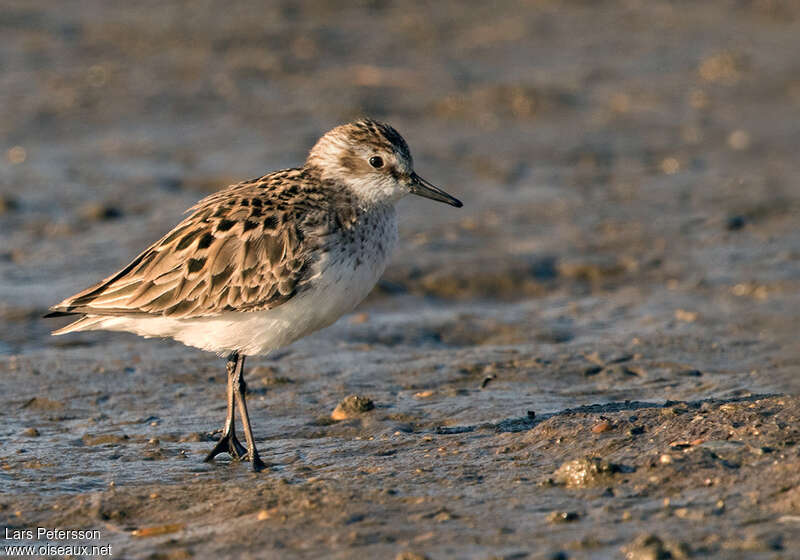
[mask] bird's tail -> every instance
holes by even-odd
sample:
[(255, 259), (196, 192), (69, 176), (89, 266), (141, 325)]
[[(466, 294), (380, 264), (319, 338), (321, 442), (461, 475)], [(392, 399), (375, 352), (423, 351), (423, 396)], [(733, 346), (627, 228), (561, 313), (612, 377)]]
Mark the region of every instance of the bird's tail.
[[(75, 321), (59, 329), (52, 331), (51, 335), (59, 335), (76, 332), (99, 329), (102, 322), (108, 317), (85, 315)], [(65, 313), (61, 315), (51, 314), (48, 316), (58, 316), (69, 315)]]

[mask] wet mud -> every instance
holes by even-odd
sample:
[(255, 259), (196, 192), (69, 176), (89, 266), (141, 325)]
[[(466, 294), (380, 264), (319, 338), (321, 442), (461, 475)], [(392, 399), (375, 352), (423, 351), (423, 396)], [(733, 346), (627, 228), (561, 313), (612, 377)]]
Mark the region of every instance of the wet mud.
[[(45, 527), (98, 529), (119, 558), (506, 558), (792, 558), (800, 548), (800, 160), (795, 152), (800, 139), (800, 11), (793, 2), (624, 2), (234, 3), (224, 10), (212, 3), (10, 2), (0, 7), (0, 379), (0, 519), (7, 530)], [(174, 224), (193, 201), (227, 184), (299, 163), (316, 137), (333, 125), (364, 114), (392, 122), (408, 139), (419, 173), (465, 201), (461, 211), (415, 199), (401, 202), (401, 243), (386, 275), (363, 305), (331, 327), (268, 357), (247, 358), (248, 405), (266, 471), (258, 474), (224, 458), (203, 464), (225, 417), (225, 362), (175, 343), (110, 332), (49, 337), (60, 321), (40, 319), (48, 306), (123, 265)]]

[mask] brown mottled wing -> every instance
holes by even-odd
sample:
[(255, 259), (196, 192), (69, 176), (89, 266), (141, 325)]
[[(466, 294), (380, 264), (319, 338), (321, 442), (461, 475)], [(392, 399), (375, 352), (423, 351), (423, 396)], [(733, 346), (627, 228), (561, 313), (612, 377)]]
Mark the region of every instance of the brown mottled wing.
[(207, 197), (189, 210), (192, 214), (118, 273), (51, 308), (56, 314), (77, 313), (100, 315), (157, 315), (185, 318), (213, 316), (226, 311), (253, 311), (273, 308), (292, 298), (307, 282), (318, 244), (314, 241), (327, 233), (320, 205), (323, 196), (296, 196), (297, 190), (290, 187), (303, 179), (301, 170), (287, 170), (253, 181), (236, 185)]

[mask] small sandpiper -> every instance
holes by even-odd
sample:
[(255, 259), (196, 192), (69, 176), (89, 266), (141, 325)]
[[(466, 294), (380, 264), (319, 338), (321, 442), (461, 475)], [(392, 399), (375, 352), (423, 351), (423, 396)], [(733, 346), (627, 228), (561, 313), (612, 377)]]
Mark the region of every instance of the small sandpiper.
[[(302, 167), (283, 170), (230, 186), (207, 197), (188, 210), (189, 216), (117, 273), (52, 307), (47, 317), (81, 315), (76, 321), (52, 333), (56, 335), (89, 330), (127, 331), (146, 337), (169, 337), (188, 345), (227, 357), (227, 413), (220, 440), (206, 458), (207, 462), (225, 451), (235, 459), (249, 460), (256, 472), (265, 468), (256, 448), (246, 405), (243, 367), (246, 356), (266, 354), (329, 325), (364, 300), (383, 272), (397, 239), (396, 201), (411, 193), (460, 208), (463, 203), (415, 174), (407, 142), (393, 127), (367, 118), (334, 128), (319, 139)], [(246, 450), (235, 434), (234, 407), (238, 407), (247, 444)]]

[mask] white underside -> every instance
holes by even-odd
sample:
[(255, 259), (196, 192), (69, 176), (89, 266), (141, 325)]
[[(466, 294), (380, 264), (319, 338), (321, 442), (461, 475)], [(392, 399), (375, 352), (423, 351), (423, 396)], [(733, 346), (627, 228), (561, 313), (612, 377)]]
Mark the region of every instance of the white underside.
[[(75, 330), (111, 330), (131, 332), (146, 337), (172, 338), (190, 346), (224, 355), (234, 351), (247, 355), (264, 354), (287, 345), (300, 338), (329, 325), (350, 311), (367, 296), (383, 272), (396, 239), (396, 221), (393, 212), (382, 225), (381, 241), (366, 241), (361, 252), (343, 248), (329, 252), (316, 264), (316, 273), (304, 291), (283, 304), (270, 310), (249, 312), (227, 312), (213, 317), (186, 319), (163, 317), (127, 317), (91, 316), (86, 325)], [(384, 250), (378, 250), (381, 243)]]

